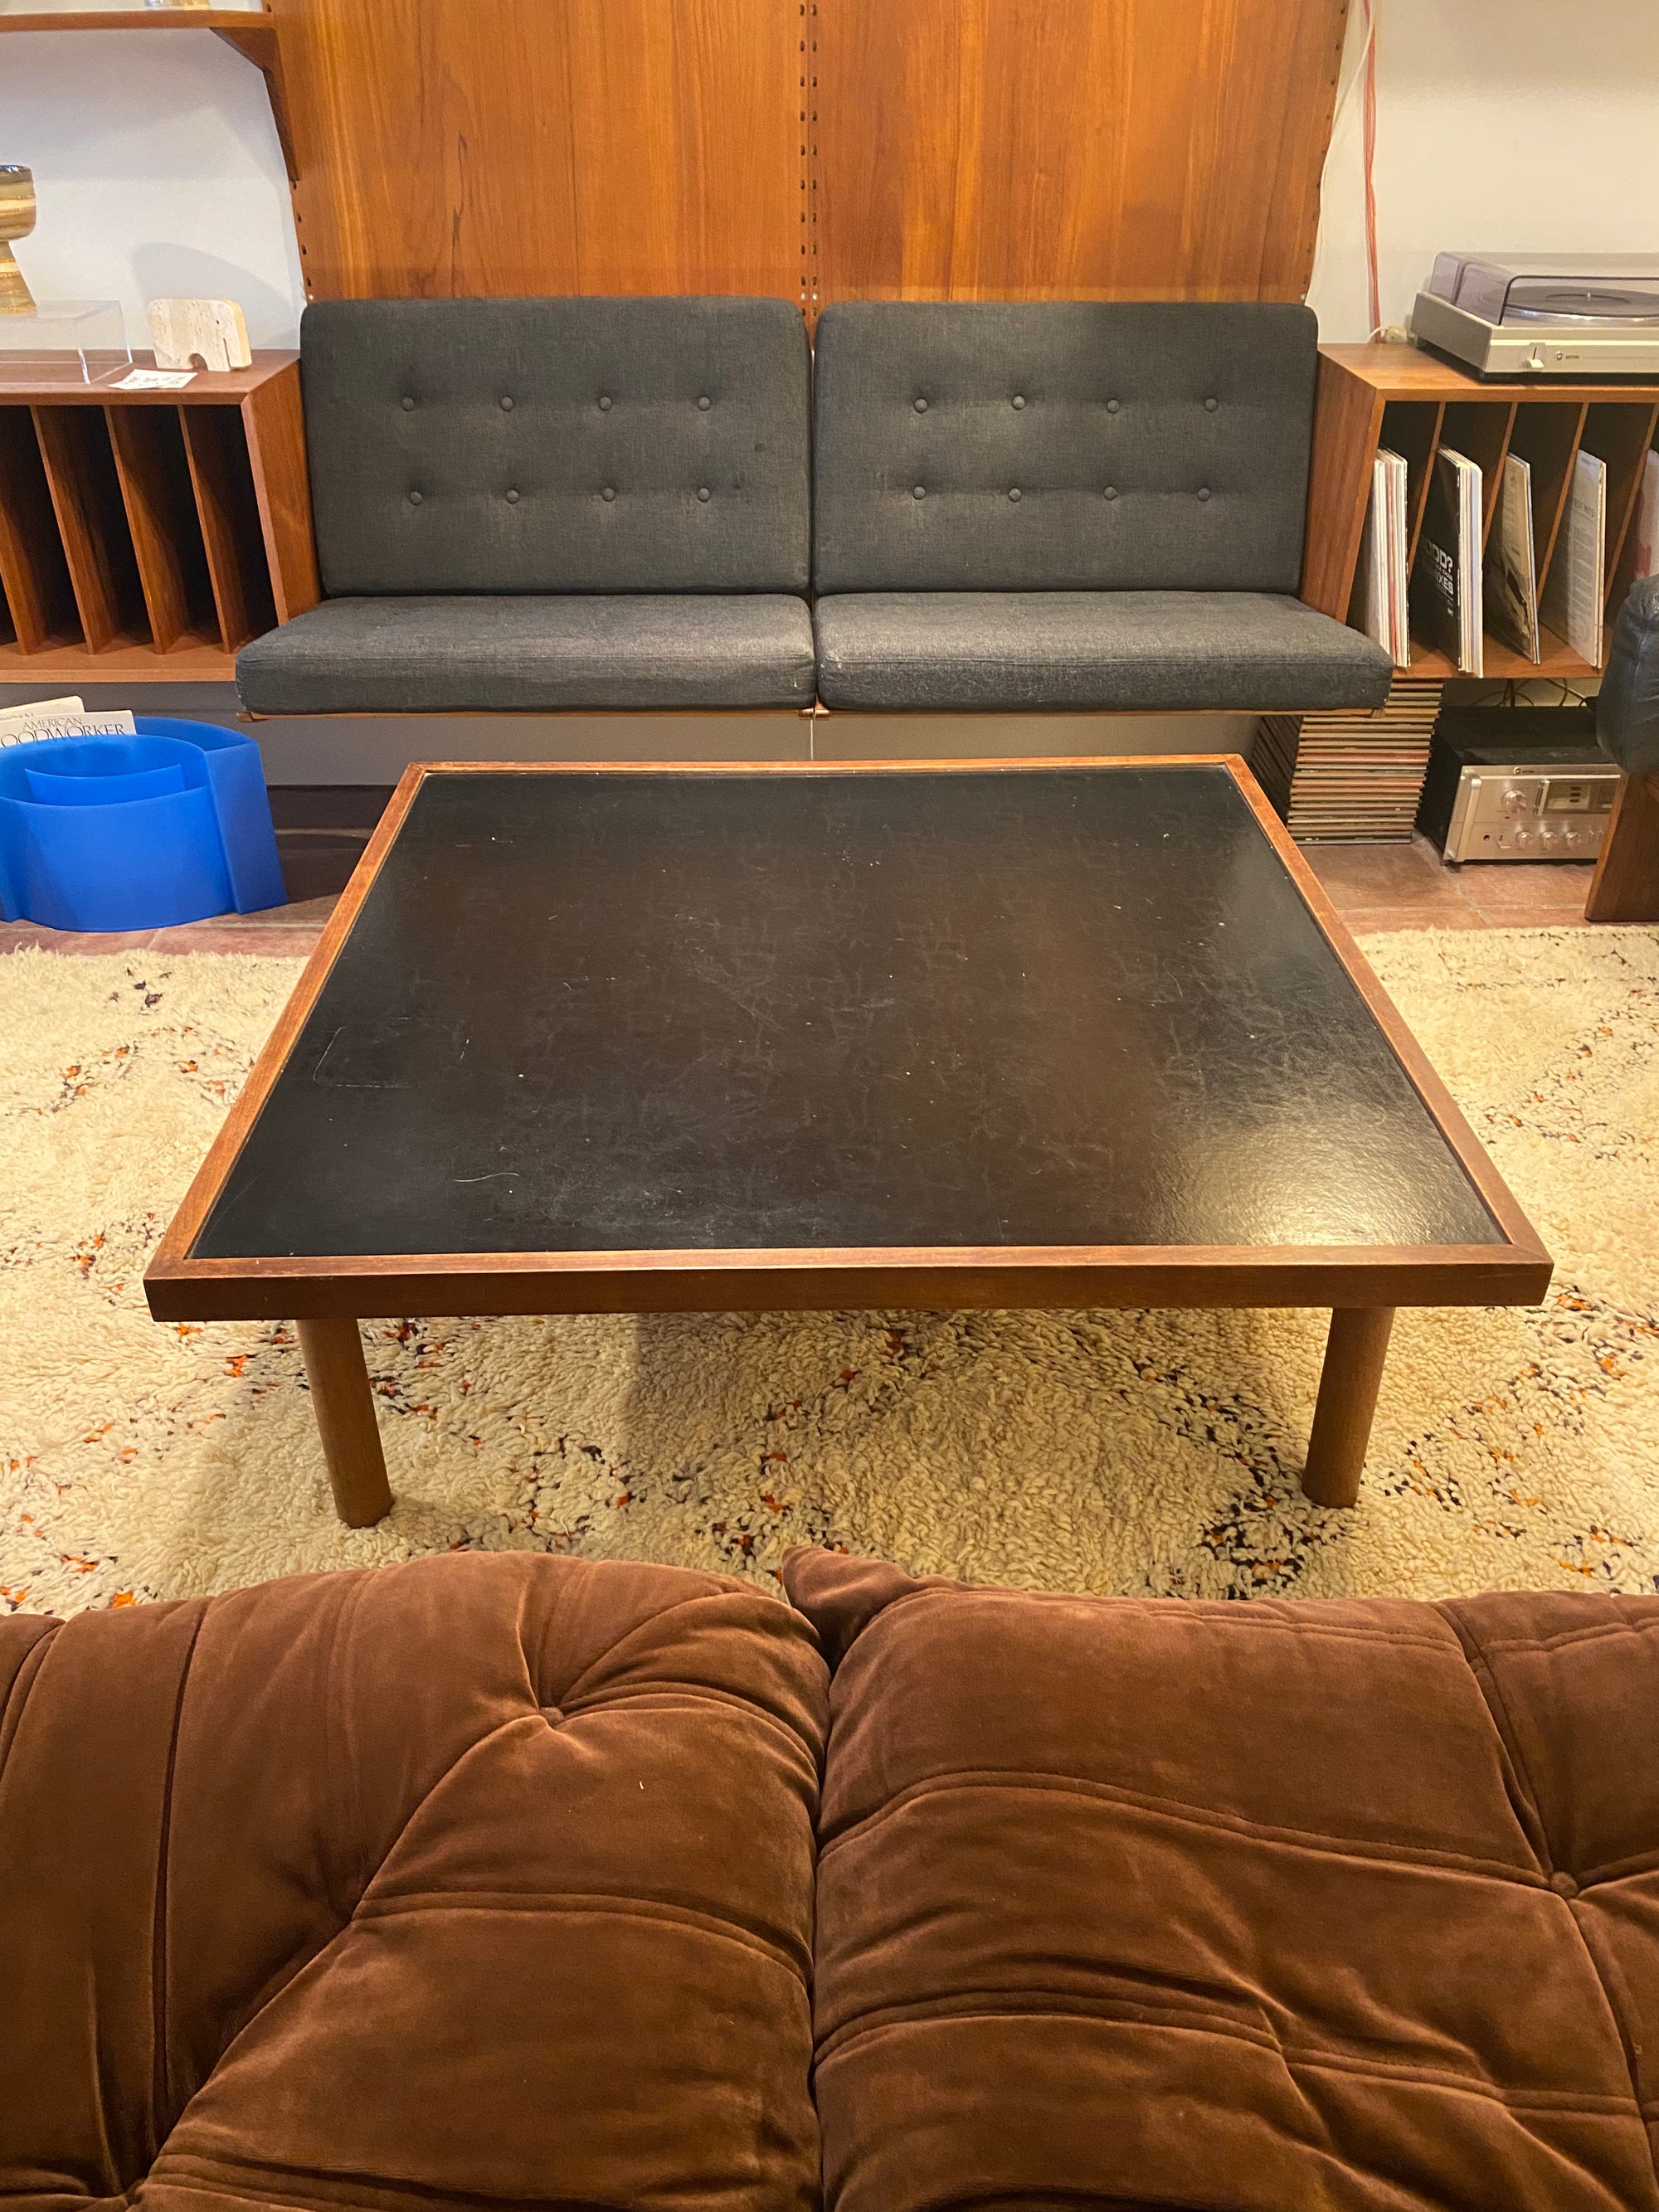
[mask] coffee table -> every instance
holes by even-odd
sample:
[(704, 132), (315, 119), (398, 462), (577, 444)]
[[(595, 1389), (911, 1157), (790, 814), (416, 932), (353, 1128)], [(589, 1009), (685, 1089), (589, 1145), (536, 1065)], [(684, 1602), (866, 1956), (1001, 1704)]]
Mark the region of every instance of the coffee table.
[(358, 1324), (361, 1316), (837, 1308), (1319, 1306), (1333, 1313), (1303, 1488), (1324, 1505), (1355, 1501), (1395, 1308), (1538, 1301), (1553, 1264), (1238, 757), (1209, 756), (1085, 761), (650, 767), (437, 764), (410, 768), (145, 1279), (157, 1319), (296, 1318), (338, 1511), (353, 1526), (378, 1520), (391, 1502)]

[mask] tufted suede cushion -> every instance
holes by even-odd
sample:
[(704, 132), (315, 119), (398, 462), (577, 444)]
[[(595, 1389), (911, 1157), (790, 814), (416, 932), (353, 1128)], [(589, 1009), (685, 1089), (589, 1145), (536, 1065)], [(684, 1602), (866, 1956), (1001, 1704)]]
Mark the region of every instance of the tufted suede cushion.
[(836, 1664), (820, 1834), (815, 2077), (829, 2212), (902, 2212), (926, 2205), (1206, 2207), (1208, 2211), (1491, 2212), (1498, 2206), (1602, 2212), (1659, 2204), (1650, 2135), (1659, 2105), (1659, 1599), (1507, 1595), (1431, 1606), (1388, 1601), (1221, 1604), (1041, 1596), (909, 1579), (894, 1567), (797, 1552), (784, 1575)]
[(814, 580), (818, 592), (1146, 590), (1295, 592), (1299, 582), (1318, 331), (1309, 309), (1277, 304), (957, 303), (889, 301), (831, 304), (819, 319), (816, 357)]
[(422, 596), (330, 599), (245, 647), (237, 659), (237, 684), (245, 705), (258, 714), (808, 706), (815, 695), (815, 656), (811, 615), (803, 599), (780, 594), (616, 594), (586, 596)]
[(848, 709), (1017, 710), (1045, 708), (1301, 711), (1378, 706), (1386, 696), (1393, 674), (1390, 656), (1368, 637), (1285, 595), (1253, 592), (1032, 592), (847, 593), (819, 599), (812, 615), (818, 642), (818, 691), (825, 705)]
[(456, 1554), (372, 1571), (298, 1578), (212, 1600), (0, 1626), (0, 2198), (54, 2212), (101, 2200), (180, 2208), (392, 2208), (625, 2205), (701, 2212), (812, 2205), (817, 2148), (808, 2087), (813, 1809), (823, 1721), (823, 1669), (804, 1622), (751, 1588), (665, 1567)]
[(808, 582), (808, 350), (799, 309), (781, 299), (549, 298), (330, 301), (307, 307), (301, 322), (301, 369), (317, 543), (325, 590), (331, 596), (452, 592), (802, 592)]

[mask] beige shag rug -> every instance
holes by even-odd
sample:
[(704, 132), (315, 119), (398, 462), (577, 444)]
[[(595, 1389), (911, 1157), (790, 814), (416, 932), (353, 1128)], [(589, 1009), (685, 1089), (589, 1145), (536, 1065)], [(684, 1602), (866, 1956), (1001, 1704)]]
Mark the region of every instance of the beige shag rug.
[(1452, 1593), (1534, 1585), (1648, 1592), (1659, 1576), (1659, 932), (1562, 930), (1398, 934), (1370, 941), (1370, 957), (1559, 1260), (1542, 1310), (1407, 1312), (1399, 1320), (1359, 1509), (1326, 1512), (1302, 1500), (1295, 1480), (1316, 1385), (1324, 1317), (1297, 1312), (867, 1314), (382, 1322), (367, 1327), (396, 1509), (378, 1528), (351, 1533), (333, 1516), (294, 1331), (286, 1325), (158, 1326), (149, 1319), (142, 1270), (298, 972), (298, 963), (242, 957), (15, 953), (0, 973), (0, 1607), (58, 1612), (222, 1589), (295, 1571), (384, 1562), (438, 1548), (528, 1548), (673, 1561), (766, 1577), (789, 1543), (824, 1542), (969, 1577), (1092, 1591), (1219, 1595)]

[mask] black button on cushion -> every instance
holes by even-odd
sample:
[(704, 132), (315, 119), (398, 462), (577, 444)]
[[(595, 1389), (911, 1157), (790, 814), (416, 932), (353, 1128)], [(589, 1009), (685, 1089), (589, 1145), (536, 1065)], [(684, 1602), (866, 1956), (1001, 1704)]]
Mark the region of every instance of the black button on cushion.
[(507, 503), (517, 504), (520, 499), (520, 494), (517, 489), (508, 489), (505, 495)]
[(514, 404), (513, 398), (509, 396), (503, 396), (501, 399), (499, 404), (503, 411), (511, 411)]
[(711, 495), (709, 488), (706, 486), (699, 486), (696, 495), (700, 501), (706, 502), (710, 500)]
[(1218, 400), (1213, 397), (1206, 397), (1204, 403), (1206, 411), (1213, 412), (1217, 410), (1218, 404)]
[(400, 404), (404, 411), (412, 411), (416, 403), (412, 397), (406, 396), (402, 398)]
[(417, 490), (411, 490), (408, 495), (409, 504), (417, 506), (422, 502), (422, 494)]
[(703, 411), (708, 411), (711, 406), (711, 399), (706, 396), (700, 396), (697, 401), (698, 410)]

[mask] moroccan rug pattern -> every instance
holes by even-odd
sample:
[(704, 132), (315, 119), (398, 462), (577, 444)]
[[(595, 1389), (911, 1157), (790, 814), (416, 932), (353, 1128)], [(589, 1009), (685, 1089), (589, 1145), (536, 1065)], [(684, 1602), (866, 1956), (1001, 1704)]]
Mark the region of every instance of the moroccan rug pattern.
[(763, 1577), (792, 1542), (835, 1543), (926, 1570), (1049, 1588), (1176, 1595), (1443, 1595), (1497, 1587), (1659, 1588), (1659, 932), (1565, 930), (1404, 933), (1369, 940), (1368, 953), (1559, 1261), (1541, 1309), (1403, 1312), (1397, 1325), (1360, 1506), (1348, 1514), (1310, 1506), (1296, 1485), (1316, 1384), (1325, 1316), (1297, 1312), (841, 1314), (366, 1323), (396, 1508), (378, 1528), (352, 1533), (333, 1516), (294, 1329), (283, 1324), (155, 1325), (142, 1297), (143, 1268), (298, 973), (297, 963), (241, 957), (15, 953), (0, 968), (0, 1607), (59, 1612), (218, 1590), (296, 1571), (383, 1562), (437, 1548), (521, 1548), (655, 1559)]

